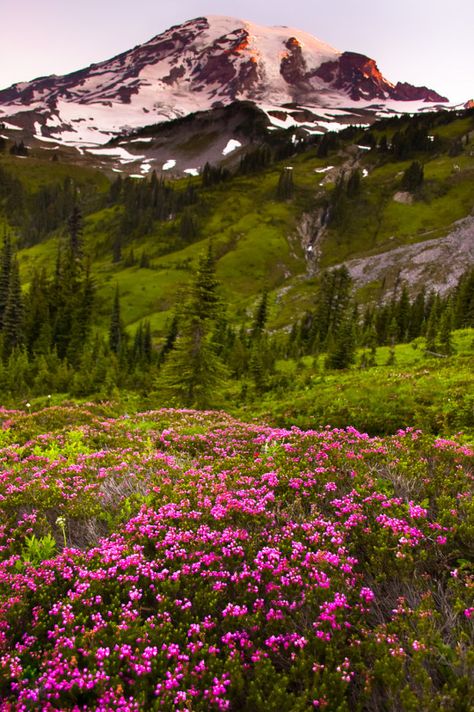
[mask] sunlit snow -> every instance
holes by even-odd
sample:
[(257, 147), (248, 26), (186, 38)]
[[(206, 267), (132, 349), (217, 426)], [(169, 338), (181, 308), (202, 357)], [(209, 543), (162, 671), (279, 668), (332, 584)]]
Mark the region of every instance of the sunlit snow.
[(230, 139), (225, 147), (222, 152), (223, 156), (227, 155), (232, 152), (238, 148), (239, 148), (243, 145), (239, 141), (234, 139)]
[(2, 124), (5, 129), (12, 130), (22, 130), (21, 127), (19, 127), (4, 121), (0, 119), (0, 123)]
[(164, 171), (170, 170), (176, 166), (176, 160), (172, 159), (170, 159), (165, 163), (163, 164), (162, 169)]
[(99, 156), (108, 156), (115, 157), (119, 159), (121, 163), (129, 163), (141, 160), (145, 157), (142, 155), (135, 155), (130, 153), (123, 148), (118, 147), (116, 148), (91, 148), (87, 149), (88, 152)]
[(192, 176), (199, 176), (199, 169), (195, 168), (184, 169), (184, 173), (188, 174)]

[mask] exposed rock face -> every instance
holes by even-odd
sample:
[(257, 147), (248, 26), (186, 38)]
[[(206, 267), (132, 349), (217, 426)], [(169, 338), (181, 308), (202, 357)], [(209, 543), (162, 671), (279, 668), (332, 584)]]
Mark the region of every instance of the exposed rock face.
[(386, 80), (380, 72), (375, 61), (361, 54), (350, 52), (345, 52), (335, 61), (323, 63), (316, 71), (315, 75), (321, 78), (334, 89), (345, 91), (353, 100), (368, 99), (386, 99), (414, 101), (445, 102), (446, 98), (425, 87), (415, 87), (409, 84), (399, 82), (395, 86)]
[(446, 236), (396, 248), (386, 252), (364, 258), (350, 260), (345, 263), (357, 288), (384, 279), (387, 289), (387, 296), (390, 296), (390, 288), (401, 283), (407, 283), (414, 295), (422, 285), (428, 285), (443, 296), (453, 289), (469, 264), (474, 263), (474, 217), (470, 216), (455, 223), (450, 233)]
[(280, 72), (282, 76), (288, 84), (298, 88), (309, 88), (309, 80), (306, 61), (305, 60), (301, 45), (297, 38), (291, 36), (285, 44), (288, 51), (282, 58), (280, 68)]

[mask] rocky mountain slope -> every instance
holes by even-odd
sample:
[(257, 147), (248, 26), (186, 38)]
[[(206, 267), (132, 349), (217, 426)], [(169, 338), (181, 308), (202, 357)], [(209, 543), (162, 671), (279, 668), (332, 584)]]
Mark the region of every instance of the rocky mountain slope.
[[(303, 31), (286, 27), (264, 27), (230, 17), (209, 16), (195, 19), (170, 29), (147, 42), (108, 60), (64, 76), (53, 75), (14, 85), (0, 92), (0, 117), (4, 132), (21, 130), (25, 138), (37, 144), (58, 144), (75, 147), (82, 156), (85, 149), (92, 156), (106, 157), (116, 165), (130, 165), (149, 157), (149, 146), (142, 140), (139, 148), (131, 146), (121, 150), (104, 148), (111, 139), (136, 129), (230, 104), (236, 100), (252, 102), (267, 114), (270, 129), (299, 127), (310, 133), (321, 133), (346, 126), (350, 123), (370, 124), (376, 116), (400, 112), (414, 112), (444, 104), (448, 101), (433, 90), (400, 82), (393, 84), (382, 76), (374, 60), (357, 53), (337, 50)], [(177, 158), (160, 156), (161, 165)]]

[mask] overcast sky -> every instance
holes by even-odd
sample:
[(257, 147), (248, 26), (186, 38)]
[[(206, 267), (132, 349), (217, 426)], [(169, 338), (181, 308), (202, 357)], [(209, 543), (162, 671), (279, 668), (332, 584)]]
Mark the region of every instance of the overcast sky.
[(366, 54), (376, 60), (380, 69), (387, 79), (427, 85), (457, 103), (474, 97), (474, 0), (356, 0), (207, 0), (60, 0), (0, 0), (1, 17), (0, 32), (0, 88), (4, 88), (15, 82), (28, 80), (52, 73), (63, 74), (109, 58), (149, 39), (172, 25), (206, 14), (228, 15), (267, 25), (284, 25), (305, 30), (341, 50), (350, 50)]

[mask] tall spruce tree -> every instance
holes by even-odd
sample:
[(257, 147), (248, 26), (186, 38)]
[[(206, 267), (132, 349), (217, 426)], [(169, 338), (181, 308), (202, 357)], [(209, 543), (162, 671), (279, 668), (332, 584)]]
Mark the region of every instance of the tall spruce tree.
[(3, 326), (4, 322), (4, 315), (8, 300), (12, 265), (12, 247), (9, 235), (5, 235), (0, 260), (0, 330)]
[(227, 374), (227, 370), (217, 352), (217, 346), (213, 338), (213, 329), (219, 308), (218, 283), (215, 276), (215, 267), (212, 249), (210, 245), (207, 254), (201, 256), (199, 262), (195, 278), (192, 284), (179, 321), (179, 332), (174, 347), (170, 352), (158, 379), (158, 388), (165, 396), (173, 398), (182, 405), (204, 408), (213, 405), (218, 401), (220, 389)]
[(16, 349), (23, 345), (24, 341), (23, 320), (23, 302), (18, 263), (15, 259), (12, 264), (8, 297), (4, 314), (3, 327), (3, 338), (4, 356), (7, 357)]
[(69, 240), (69, 245), (73, 258), (77, 259), (82, 257), (82, 244), (83, 222), (82, 214), (80, 209), (76, 204), (74, 206), (68, 220)]
[(109, 346), (111, 351), (118, 356), (122, 355), (125, 347), (126, 337), (124, 327), (121, 316), (120, 298), (118, 286), (117, 285), (115, 292), (109, 328)]

